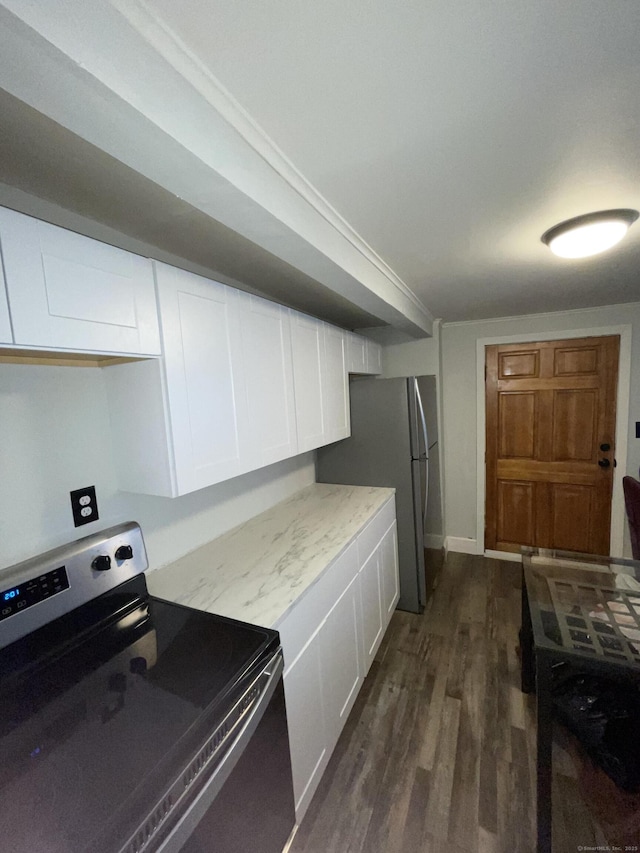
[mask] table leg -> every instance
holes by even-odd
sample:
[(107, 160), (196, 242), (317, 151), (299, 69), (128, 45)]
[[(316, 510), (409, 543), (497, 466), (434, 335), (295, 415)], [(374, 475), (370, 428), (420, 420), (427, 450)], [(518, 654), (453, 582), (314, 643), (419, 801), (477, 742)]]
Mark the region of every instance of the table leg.
[(526, 586), (523, 569), (522, 576), (521, 613), (520, 648), (521, 648), (521, 689), (523, 693), (532, 693), (535, 687), (534, 645), (530, 611)]
[(537, 712), (537, 853), (551, 853), (552, 793), (552, 745), (553, 713), (551, 689), (551, 665), (543, 653), (537, 653), (536, 658), (536, 690)]

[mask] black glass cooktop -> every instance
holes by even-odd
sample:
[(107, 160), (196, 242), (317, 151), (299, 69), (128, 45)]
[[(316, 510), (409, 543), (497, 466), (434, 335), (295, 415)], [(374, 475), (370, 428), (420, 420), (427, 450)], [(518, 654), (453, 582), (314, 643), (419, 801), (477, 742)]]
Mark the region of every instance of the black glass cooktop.
[(142, 575), (0, 652), (0, 825), (2, 829), (2, 850), (8, 853), (94, 853), (111, 848), (115, 837), (124, 840), (193, 756), (263, 661), (279, 647), (277, 633), (147, 597)]

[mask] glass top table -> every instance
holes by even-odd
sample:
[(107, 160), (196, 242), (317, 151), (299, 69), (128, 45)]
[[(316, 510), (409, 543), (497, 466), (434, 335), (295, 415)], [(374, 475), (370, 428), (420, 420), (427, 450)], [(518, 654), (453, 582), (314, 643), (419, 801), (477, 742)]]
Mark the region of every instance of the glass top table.
[(554, 651), (562, 650), (564, 658), (586, 658), (607, 664), (612, 663), (640, 668), (640, 562), (610, 557), (602, 557), (536, 548), (523, 548), (523, 567), (534, 638), (536, 648), (544, 648)]
[(551, 853), (551, 796), (553, 703), (551, 669), (561, 661), (569, 661), (585, 670), (640, 677), (640, 561), (589, 555), (545, 549), (522, 547), (522, 628), (521, 632), (522, 668), (522, 691), (536, 693), (537, 741), (537, 853)]

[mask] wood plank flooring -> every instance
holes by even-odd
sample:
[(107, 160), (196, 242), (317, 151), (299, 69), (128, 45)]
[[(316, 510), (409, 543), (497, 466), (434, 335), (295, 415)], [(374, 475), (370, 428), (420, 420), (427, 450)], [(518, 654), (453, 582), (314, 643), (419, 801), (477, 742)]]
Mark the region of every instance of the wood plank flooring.
[[(424, 616), (396, 612), (309, 810), (297, 834), (290, 853), (518, 853), (531, 853), (535, 848), (535, 738), (534, 699), (520, 693), (517, 649), (520, 620), (520, 566), (513, 563), (450, 553)], [(554, 853), (575, 853), (582, 847), (608, 844), (581, 797), (573, 763), (560, 742), (554, 744)]]

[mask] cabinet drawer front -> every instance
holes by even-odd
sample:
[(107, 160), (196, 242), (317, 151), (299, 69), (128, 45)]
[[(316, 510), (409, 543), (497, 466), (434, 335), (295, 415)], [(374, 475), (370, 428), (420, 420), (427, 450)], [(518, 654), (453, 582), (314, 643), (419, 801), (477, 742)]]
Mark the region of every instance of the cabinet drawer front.
[(358, 564), (356, 543), (352, 542), (347, 548), (321, 576), (318, 580), (294, 606), (279, 625), (274, 626), (279, 630), (285, 661), (285, 672), (293, 665), (306, 644), (326, 617), (330, 610), (356, 576), (358, 572)]
[(15, 343), (27, 346), (139, 354), (161, 354), (151, 260), (24, 215), (3, 209), (0, 213), (0, 236)]
[(383, 536), (395, 519), (395, 498), (391, 498), (379, 511), (364, 529), (357, 537), (359, 562), (360, 566), (362, 566), (380, 542)]

